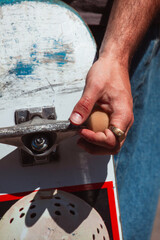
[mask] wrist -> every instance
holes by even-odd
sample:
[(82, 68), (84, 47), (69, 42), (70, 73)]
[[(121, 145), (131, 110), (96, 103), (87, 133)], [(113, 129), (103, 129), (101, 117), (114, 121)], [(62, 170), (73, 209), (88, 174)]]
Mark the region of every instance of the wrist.
[(104, 45), (102, 44), (102, 45), (99, 52), (99, 57), (107, 61), (108, 61), (109, 58), (113, 63), (117, 63), (127, 69), (129, 68), (129, 65), (131, 57), (130, 55), (131, 55), (127, 47), (120, 47), (117, 43), (111, 42), (113, 43), (108, 43)]
[[(109, 89), (109, 85), (112, 88), (116, 87), (120, 92), (128, 92), (131, 96), (131, 89), (129, 75), (128, 66), (119, 61), (115, 56), (108, 54), (107, 56), (101, 55), (95, 64), (97, 64), (93, 67), (97, 66), (98, 72), (100, 76), (100, 80), (101, 78), (105, 81), (98, 81), (106, 84)], [(98, 73), (96, 71), (94, 75)], [(99, 79), (98, 77), (95, 78)]]

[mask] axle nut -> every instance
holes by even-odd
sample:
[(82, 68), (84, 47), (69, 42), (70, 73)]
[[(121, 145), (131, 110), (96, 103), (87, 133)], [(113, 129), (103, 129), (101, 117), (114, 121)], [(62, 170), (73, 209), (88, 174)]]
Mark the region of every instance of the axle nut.
[(37, 135), (33, 137), (31, 144), (32, 149), (37, 152), (43, 152), (48, 148), (49, 142), (47, 137), (45, 136), (39, 135)]

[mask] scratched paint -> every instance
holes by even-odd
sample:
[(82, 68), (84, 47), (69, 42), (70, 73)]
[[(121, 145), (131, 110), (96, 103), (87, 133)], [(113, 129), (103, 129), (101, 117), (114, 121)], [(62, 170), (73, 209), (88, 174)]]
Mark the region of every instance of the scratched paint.
[(18, 62), (15, 68), (10, 70), (9, 69), (9, 74), (15, 74), (16, 76), (21, 78), (26, 75), (31, 75), (33, 71), (33, 64), (26, 64), (20, 61), (21, 62)]
[(60, 67), (67, 63), (66, 52), (64, 51), (62, 52), (53, 53), (47, 52), (49, 53), (44, 53), (44, 56), (45, 58), (54, 59), (59, 67)]
[[(0, 26), (1, 30), (0, 41), (0, 80), (1, 84), (0, 89), (1, 97), (0, 112), (10, 109), (29, 107), (36, 107), (40, 105), (51, 105), (54, 103), (57, 107), (57, 115), (59, 119), (66, 119), (66, 113), (65, 116), (62, 110), (65, 106), (65, 108), (69, 115), (74, 104), (81, 95), (84, 85), (86, 75), (89, 68), (92, 64), (96, 50), (96, 45), (88, 29), (79, 16), (67, 6), (57, 1), (51, 1), (47, 2), (41, 1), (15, 1), (3, 1), (0, 0), (1, 5), (0, 10)], [(63, 95), (65, 92), (65, 98)], [(11, 125), (13, 123), (11, 119)]]
[[(55, 4), (61, 7), (65, 7), (64, 8), (69, 10), (68, 13), (72, 18), (76, 20), (75, 15), (79, 18), (81, 19), (81, 23), (85, 25), (86, 28), (88, 28), (85, 22), (83, 20), (76, 10), (68, 5), (62, 1), (58, 0), (35, 0), (38, 2), (43, 2), (41, 3), (45, 2), (46, 3), (47, 1), (47, 4)], [(24, 1), (27, 1), (25, 0), (0, 0), (0, 6), (6, 5), (7, 4), (11, 4), (20, 3)], [(90, 31), (89, 32), (89, 28), (88, 30), (89, 34), (91, 34), (92, 39), (93, 37)], [(26, 0), (32, 2), (32, 1), (36, 1), (34, 0)], [(72, 14), (73, 12), (74, 14), (74, 15)]]
[[(89, 35), (90, 33), (91, 38), (93, 38), (93, 36), (87, 25), (83, 20), (76, 10), (75, 9), (71, 7), (67, 4), (62, 1), (58, 0), (36, 0), (37, 1), (35, 2), (40, 2), (44, 3), (42, 2), (49, 4), (54, 4), (60, 6), (62, 8), (68, 9), (69, 11), (67, 13), (72, 19), (76, 21), (77, 16), (81, 21), (81, 25), (82, 23), (88, 31)], [(0, 0), (0, 6), (6, 5), (9, 4), (13, 4), (20, 3), (24, 1), (27, 1), (25, 0)], [(29, 2), (35, 1), (35, 0), (26, 0)]]

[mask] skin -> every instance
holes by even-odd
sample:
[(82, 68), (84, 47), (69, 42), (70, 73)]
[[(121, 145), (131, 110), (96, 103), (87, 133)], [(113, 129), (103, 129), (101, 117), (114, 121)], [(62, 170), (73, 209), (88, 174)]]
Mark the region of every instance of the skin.
[[(109, 115), (111, 125), (115, 126), (124, 131), (126, 136), (134, 121), (133, 110), (133, 103), (129, 75), (129, 68), (132, 57), (138, 45), (152, 22), (159, 12), (160, 6), (160, 0), (115, 0), (111, 12), (107, 28), (101, 47), (98, 59), (90, 69), (86, 78), (86, 83), (83, 94), (81, 98), (74, 108), (70, 118), (71, 123), (75, 125), (80, 125), (87, 119), (91, 112), (94, 105), (97, 104)], [(103, 132), (94, 133), (92, 130), (84, 129), (79, 132), (83, 139), (79, 141), (79, 145), (87, 151), (93, 154), (114, 154), (118, 153), (123, 144), (125, 139), (120, 143), (111, 130), (107, 129)]]

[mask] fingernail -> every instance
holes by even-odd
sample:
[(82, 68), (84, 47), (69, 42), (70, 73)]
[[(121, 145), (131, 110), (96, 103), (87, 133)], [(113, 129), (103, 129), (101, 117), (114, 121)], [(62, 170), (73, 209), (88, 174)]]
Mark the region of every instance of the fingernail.
[(78, 113), (74, 113), (72, 114), (70, 119), (73, 124), (81, 124), (82, 122), (82, 116)]

